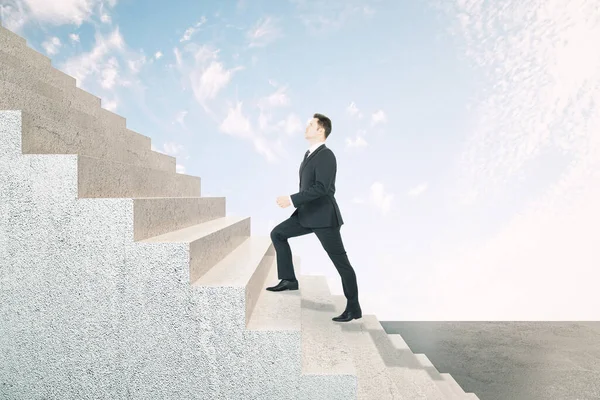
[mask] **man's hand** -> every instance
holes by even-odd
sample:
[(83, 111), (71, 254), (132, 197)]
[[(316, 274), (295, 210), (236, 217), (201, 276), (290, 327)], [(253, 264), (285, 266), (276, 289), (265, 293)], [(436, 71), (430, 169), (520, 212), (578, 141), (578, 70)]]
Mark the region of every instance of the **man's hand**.
[(285, 208), (290, 206), (291, 204), (289, 198), (289, 196), (279, 196), (276, 201), (278, 205), (282, 208)]

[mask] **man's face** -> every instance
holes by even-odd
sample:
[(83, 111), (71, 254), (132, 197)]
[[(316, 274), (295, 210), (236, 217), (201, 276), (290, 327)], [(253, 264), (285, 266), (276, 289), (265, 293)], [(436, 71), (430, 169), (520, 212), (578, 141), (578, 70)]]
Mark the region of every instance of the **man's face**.
[(317, 138), (324, 135), (322, 134), (324, 133), (323, 129), (319, 126), (317, 118), (312, 118), (309, 122), (306, 128), (305, 133), (305, 138), (308, 139), (312, 139)]

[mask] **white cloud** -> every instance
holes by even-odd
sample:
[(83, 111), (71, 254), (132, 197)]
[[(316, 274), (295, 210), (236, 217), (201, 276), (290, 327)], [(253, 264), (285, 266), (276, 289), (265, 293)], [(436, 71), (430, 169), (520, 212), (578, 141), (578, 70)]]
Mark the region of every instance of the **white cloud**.
[(186, 170), (185, 166), (181, 164), (176, 164), (176, 173), (183, 174), (185, 174)]
[(362, 111), (361, 113), (354, 102), (351, 102), (349, 106), (348, 106), (346, 110), (349, 115), (353, 117), (356, 117), (360, 119), (363, 117)]
[(190, 40), (191, 38), (206, 21), (206, 20), (205, 16), (202, 16), (200, 20), (196, 24), (191, 27), (187, 28), (180, 40), (180, 42), (185, 42)]
[(277, 128), (282, 130), (286, 135), (291, 136), (296, 133), (302, 131), (302, 124), (300, 119), (295, 113), (290, 113), (284, 120), (278, 121)]
[(346, 146), (350, 148), (357, 148), (366, 147), (368, 144), (366, 140), (364, 139), (362, 135), (358, 134), (353, 138), (346, 138)]
[(157, 51), (155, 54), (155, 59), (157, 59), (157, 60), (161, 58), (163, 55), (164, 54), (160, 51)]
[(101, 22), (105, 23), (106, 24), (110, 24), (112, 20), (110, 16), (111, 15), (106, 14), (102, 14), (101, 17)]
[(72, 33), (69, 36), (70, 40), (73, 42), (80, 42), (80, 38), (78, 34)]
[(186, 128), (184, 120), (188, 113), (188, 111), (184, 110), (181, 111), (176, 114), (176, 115), (174, 123), (177, 123), (183, 127)]
[(229, 108), (227, 116), (220, 125), (219, 129), (223, 132), (230, 135), (242, 138), (251, 138), (253, 135), (253, 130), (249, 119), (242, 113), (242, 102), (237, 102), (236, 106)]
[(135, 74), (139, 73), (143, 65), (145, 65), (147, 61), (146, 56), (142, 54), (139, 57), (130, 59), (127, 62), (129, 69)]
[(163, 151), (160, 151), (164, 154), (181, 159), (189, 159), (189, 155), (186, 149), (183, 145), (173, 142), (165, 142), (163, 145)]
[(61, 43), (60, 39), (57, 37), (52, 37), (42, 43), (42, 46), (48, 55), (51, 56), (57, 54), (62, 44)]
[(80, 54), (69, 59), (63, 64), (62, 69), (68, 74), (77, 79), (79, 86), (82, 86), (90, 75), (96, 74), (101, 75), (100, 78), (103, 86), (106, 87), (107, 84), (112, 87), (110, 75), (113, 74), (117, 75), (117, 71), (109, 71), (119, 63), (114, 61), (112, 56), (108, 61), (104, 61), (107, 56), (113, 51), (120, 51), (124, 50), (125, 43), (120, 33), (118, 28), (105, 37), (97, 33), (95, 38), (96, 42), (94, 47), (91, 51)]
[(318, 34), (329, 31), (341, 29), (348, 21), (356, 16), (362, 17), (369, 16), (375, 11), (369, 4), (375, 4), (379, 0), (346, 0), (341, 2), (326, 0), (291, 0), (291, 3), (296, 5), (296, 9), (295, 14), (302, 22), (311, 33)]
[(111, 57), (105, 65), (101, 72), (101, 86), (106, 89), (110, 89), (114, 87), (116, 81), (119, 74), (119, 63), (115, 57)]
[(247, 35), (249, 42), (249, 47), (263, 47), (271, 43), (281, 35), (281, 31), (276, 25), (275, 21), (270, 17), (264, 17), (256, 23), (252, 29), (248, 31)]
[(14, 30), (19, 29), (26, 23), (30, 21), (34, 21), (56, 25), (71, 24), (78, 26), (91, 19), (95, 13), (103, 8), (106, 3), (113, 8), (117, 1), (91, 0), (62, 0), (58, 1), (38, 0), (7, 0), (1, 7), (3, 22), (7, 28)]
[(408, 195), (411, 196), (418, 196), (424, 192), (425, 192), (428, 186), (427, 183), (422, 183), (412, 188), (408, 191)]
[(262, 108), (267, 108), (282, 107), (290, 105), (290, 101), (289, 96), (285, 93), (287, 89), (286, 85), (278, 88), (275, 92), (267, 96), (260, 99), (258, 105)]
[(379, 182), (372, 183), (370, 190), (370, 195), (369, 197), (370, 203), (380, 210), (383, 215), (385, 215), (390, 211), (392, 202), (394, 196), (386, 192), (383, 184)]
[[(177, 49), (174, 50), (176, 58), (177, 67), (185, 79), (190, 82), (191, 88), (194, 95), (199, 104), (209, 113), (208, 101), (215, 99), (220, 92), (226, 87), (231, 80), (234, 73), (244, 68), (239, 66), (229, 69), (225, 68), (224, 64), (218, 60), (219, 50), (215, 50), (211, 47), (206, 45), (200, 46), (192, 44), (185, 47), (185, 54)], [(191, 54), (193, 59), (193, 63), (189, 63), (184, 60), (184, 55)]]
[(387, 122), (387, 117), (384, 111), (382, 110), (378, 110), (378, 111), (372, 114), (371, 122), (373, 126), (374, 125)]
[(101, 99), (102, 107), (103, 108), (109, 111), (115, 112), (117, 108), (118, 104), (117, 99), (109, 100)]

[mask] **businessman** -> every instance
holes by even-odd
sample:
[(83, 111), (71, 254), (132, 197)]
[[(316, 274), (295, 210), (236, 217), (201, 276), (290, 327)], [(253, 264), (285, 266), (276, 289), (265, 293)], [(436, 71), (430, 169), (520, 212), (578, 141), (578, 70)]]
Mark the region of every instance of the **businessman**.
[(305, 137), (310, 145), (299, 168), (300, 183), (299, 192), (288, 196), (277, 197), (277, 204), (283, 208), (293, 205), (296, 209), (290, 217), (275, 227), (270, 234), (276, 253), (279, 283), (266, 289), (270, 291), (298, 290), (298, 283), (293, 269), (291, 248), (288, 242), (289, 238), (315, 233), (340, 275), (343, 289), (347, 302), (344, 313), (331, 319), (337, 322), (345, 322), (362, 317), (362, 312), (358, 299), (358, 290), (355, 272), (348, 259), (340, 234), (340, 229), (343, 222), (341, 214), (334, 196), (337, 165), (334, 153), (324, 144), (332, 129), (331, 120), (317, 112), (309, 123), (305, 131)]

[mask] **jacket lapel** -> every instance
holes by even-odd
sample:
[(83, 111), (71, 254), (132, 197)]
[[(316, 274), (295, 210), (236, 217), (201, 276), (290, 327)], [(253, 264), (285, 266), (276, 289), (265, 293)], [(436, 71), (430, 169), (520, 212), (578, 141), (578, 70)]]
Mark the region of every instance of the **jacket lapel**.
[(305, 166), (314, 158), (316, 154), (324, 148), (325, 148), (325, 144), (324, 144), (320, 146), (307, 157), (301, 164), (299, 173), (301, 174)]

